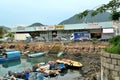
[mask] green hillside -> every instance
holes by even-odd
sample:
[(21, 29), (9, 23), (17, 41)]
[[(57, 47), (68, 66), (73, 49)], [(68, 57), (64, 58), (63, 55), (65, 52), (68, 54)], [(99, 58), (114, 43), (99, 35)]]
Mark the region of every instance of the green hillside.
[(39, 26), (43, 26), (43, 24), (39, 23), (34, 23), (28, 26), (29, 27)]
[(0, 26), (1, 27), (6, 30), (12, 30), (8, 27), (4, 26)]
[(87, 22), (85, 23), (94, 22), (98, 22), (111, 21), (110, 17), (110, 13), (108, 12), (100, 13), (93, 17), (91, 16), (91, 12), (93, 11), (90, 11), (88, 15), (84, 18), (80, 19), (78, 19), (77, 14), (68, 19), (65, 20), (59, 23), (60, 24), (71, 24), (82, 23)]

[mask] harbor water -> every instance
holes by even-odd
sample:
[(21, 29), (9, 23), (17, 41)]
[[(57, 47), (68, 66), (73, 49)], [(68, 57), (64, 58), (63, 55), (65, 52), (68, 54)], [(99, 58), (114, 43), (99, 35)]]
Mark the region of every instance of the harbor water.
[[(35, 64), (42, 62), (44, 62), (56, 60), (56, 58), (52, 57), (47, 56), (49, 57), (43, 56), (45, 57), (31, 58), (22, 58), (19, 60), (8, 62), (7, 62), (0, 64), (0, 76), (5, 76), (8, 72), (9, 71), (16, 72), (20, 72), (24, 71), (24, 70), (29, 68), (32, 69), (32, 65)], [(76, 78), (81, 76), (80, 71), (78, 70), (68, 69), (66, 70), (58, 75), (58, 76), (54, 78), (50, 78), (50, 80), (76, 80)]]

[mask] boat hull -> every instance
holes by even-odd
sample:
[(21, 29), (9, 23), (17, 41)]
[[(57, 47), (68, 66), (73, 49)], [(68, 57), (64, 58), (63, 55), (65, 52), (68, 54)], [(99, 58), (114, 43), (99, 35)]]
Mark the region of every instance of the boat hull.
[(37, 57), (39, 57), (45, 55), (45, 52), (38, 52), (40, 53), (28, 54), (28, 57), (32, 58)]
[(0, 63), (6, 62), (9, 61), (19, 60), (21, 58), (19, 57), (16, 57), (12, 58), (0, 58)]
[(0, 63), (6, 62), (7, 61), (11, 61), (15, 60), (20, 59), (20, 53), (22, 52), (18, 51), (9, 51), (4, 53), (7, 55), (5, 57), (3, 56), (0, 57)]
[(70, 67), (74, 67), (79, 68), (83, 66), (81, 63), (73, 60), (65, 59), (61, 59), (63, 60), (56, 60), (56, 62), (60, 63), (64, 63), (66, 65)]

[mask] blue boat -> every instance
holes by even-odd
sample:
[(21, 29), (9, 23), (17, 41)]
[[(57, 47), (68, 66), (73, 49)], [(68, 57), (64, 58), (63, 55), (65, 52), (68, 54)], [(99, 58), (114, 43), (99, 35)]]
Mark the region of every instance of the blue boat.
[(21, 57), (20, 53), (22, 52), (18, 51), (9, 51), (4, 53), (2, 54), (4, 55), (0, 56), (0, 63), (8, 61), (12, 61), (15, 60), (20, 59), (20, 55)]
[(39, 57), (45, 55), (45, 52), (37, 52), (39, 53), (28, 54), (28, 57), (32, 58), (37, 57)]

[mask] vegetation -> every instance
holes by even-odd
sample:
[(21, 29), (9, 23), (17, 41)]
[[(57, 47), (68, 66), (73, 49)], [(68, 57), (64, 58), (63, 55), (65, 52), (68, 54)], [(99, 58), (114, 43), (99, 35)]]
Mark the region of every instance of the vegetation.
[(7, 36), (12, 42), (14, 39), (14, 33), (13, 32), (9, 32)]
[(116, 36), (109, 40), (109, 44), (110, 42), (111, 46), (107, 48), (105, 48), (105, 52), (106, 51), (110, 53), (120, 54), (120, 35), (119, 35), (117, 36)]
[(3, 38), (4, 35), (7, 31), (1, 27), (0, 28), (0, 38)]
[(0, 26), (0, 28), (4, 28), (2, 29), (9, 31), (7, 30), (12, 30), (8, 27), (4, 26)]
[[(91, 16), (94, 16), (98, 14), (98, 13), (102, 13), (106, 11), (110, 11), (111, 13), (111, 19), (117, 21), (115, 20), (119, 20), (120, 15), (120, 11), (117, 9), (120, 8), (120, 1), (118, 0), (111, 0), (108, 4), (104, 4), (91, 13)], [(89, 11), (90, 10), (87, 10), (83, 11), (83, 12), (78, 14), (78, 18), (82, 19), (83, 18), (86, 16), (87, 16), (87, 15)]]

